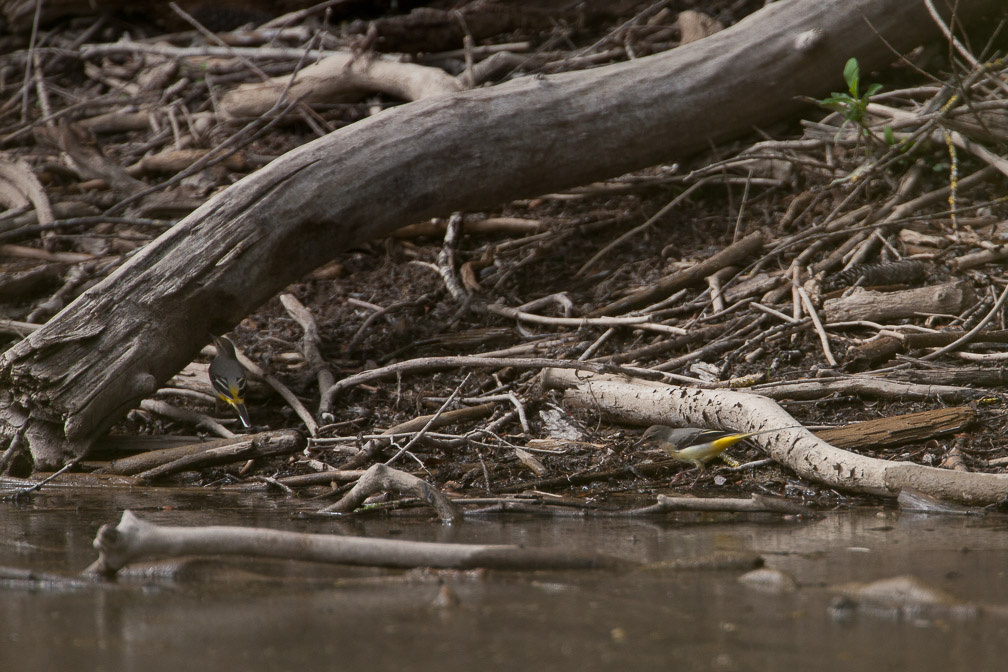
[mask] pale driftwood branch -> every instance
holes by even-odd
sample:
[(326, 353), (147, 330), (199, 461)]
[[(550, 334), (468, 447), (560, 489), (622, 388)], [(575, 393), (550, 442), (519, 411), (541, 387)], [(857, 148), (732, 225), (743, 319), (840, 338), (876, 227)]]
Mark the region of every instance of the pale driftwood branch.
[[(304, 332), (301, 345), (301, 350), (306, 362), (310, 369), (316, 376), (321, 396), (331, 387), (335, 379), (320, 351), (321, 339), (316, 322), (310, 311), (291, 294), (284, 293), (280, 295), (280, 300), (287, 311), (299, 324)], [(310, 435), (315, 436), (318, 430), (312, 419), (313, 426), (309, 426)]]
[(117, 526), (102, 525), (93, 544), (99, 552), (98, 558), (84, 573), (111, 576), (127, 564), (152, 556), (213, 555), (242, 555), (344, 564), (403, 568), (426, 567), (466, 569), (479, 567), (518, 570), (624, 568), (635, 563), (597, 554), (580, 554), (563, 550), (526, 548), (501, 545), (450, 544), (299, 533), (259, 528), (222, 526), (190, 527), (159, 526), (142, 520), (127, 510)]
[(601, 371), (605, 366), (587, 362), (556, 360), (541, 358), (518, 358), (471, 356), (444, 356), (442, 357), (427, 357), (408, 360), (366, 371), (340, 380), (327, 390), (323, 397), (320, 409), (320, 414), (329, 412), (332, 404), (338, 394), (357, 385), (393, 375), (455, 369), (466, 370), (476, 368), (505, 368), (532, 369), (552, 367), (562, 367), (590, 371)]
[[(81, 296), (47, 324), (0, 356), (0, 432), (10, 436), (21, 427), (38, 469), (55, 466), (83, 453), (115, 422), (193, 358), (209, 332), (222, 334), (280, 290), (339, 252), (407, 224), (459, 210), (470, 211), (596, 181), (681, 158), (798, 112), (802, 97), (828, 94), (848, 58), (857, 56), (864, 72), (891, 62), (894, 52), (908, 49), (938, 34), (924, 7), (898, 0), (851, 3), (846, 0), (772, 3), (724, 31), (668, 52), (587, 71), (517, 79), (502, 85), (431, 98), (387, 110), (296, 149), (216, 195)], [(1002, 4), (1002, 0), (964, 0), (957, 4), (963, 24)]]
[(265, 372), (258, 364), (246, 357), (242, 351), (236, 348), (239, 362), (244, 366), (247, 371), (261, 379), (283, 398), (287, 404), (304, 423), (310, 436), (316, 436), (318, 431), (318, 423), (307, 409), (288, 387), (276, 377)]
[(481, 518), (494, 513), (531, 513), (536, 515), (560, 518), (630, 518), (651, 516), (680, 511), (774, 513), (797, 515), (810, 512), (808, 508), (785, 499), (768, 497), (756, 494), (749, 498), (693, 497), (671, 497), (659, 494), (655, 504), (628, 510), (609, 510), (586, 507), (572, 507), (569, 503), (552, 505), (547, 502), (510, 499), (481, 498), (477, 500), (465, 500), (467, 504), (490, 502), (489, 506), (464, 511), (467, 518)]
[(647, 330), (676, 335), (683, 335), (688, 332), (681, 328), (651, 322), (652, 318), (645, 315), (616, 317), (585, 317), (581, 318), (544, 316), (496, 304), (491, 304), (486, 306), (487, 311), (504, 317), (537, 324), (582, 328), (590, 326), (603, 326), (607, 327), (624, 326), (635, 329)]
[(53, 209), (46, 191), (39, 181), (30, 165), (22, 159), (3, 156), (0, 160), (0, 203), (7, 205), (10, 209), (31, 204), (37, 217), (37, 222), (41, 224), (51, 223), (55, 219)]
[(806, 311), (809, 315), (820, 339), (825, 358), (831, 367), (836, 367), (838, 363), (833, 355), (829, 344), (828, 337), (818, 316), (818, 314), (808, 293), (801, 285), (795, 282), (793, 287), (797, 292)]
[(807, 513), (808, 509), (789, 500), (772, 498), (756, 494), (749, 498), (719, 498), (671, 497), (659, 494), (655, 505), (619, 512), (593, 512), (591, 516), (602, 517), (641, 517), (679, 511), (732, 512), (761, 512), (778, 513), (794, 515)]
[[(372, 56), (337, 53), (299, 71), (287, 95), (304, 103), (331, 102), (350, 93), (358, 96), (364, 92), (383, 92), (403, 100), (412, 101), (453, 94), (462, 90), (462, 85), (456, 78), (439, 69), (415, 64), (398, 62), (380, 55)], [(227, 117), (258, 117), (275, 105), (289, 82), (289, 76), (279, 76), (265, 82), (244, 84), (223, 95), (218, 108)]]
[[(512, 217), (488, 217), (484, 219), (467, 218), (463, 220), (463, 232), (468, 234), (481, 233), (492, 233), (518, 235), (536, 234), (547, 228), (541, 220)], [(395, 230), (391, 235), (397, 238), (411, 238), (425, 236), (443, 236), (447, 228), (447, 221), (437, 218), (429, 221), (404, 226)]]
[[(976, 411), (967, 407), (958, 407), (896, 416), (815, 431), (816, 436), (838, 448), (872, 450), (900, 445), (962, 430), (976, 419)], [(665, 472), (677, 460), (660, 460), (654, 462), (625, 466), (598, 472), (584, 473), (513, 484), (508, 488), (508, 492), (520, 492), (529, 490), (570, 487), (588, 483), (628, 477), (649, 478)], [(762, 459), (724, 470), (737, 471), (763, 466)], [(773, 463), (773, 459), (767, 459), (766, 464)]]
[(379, 462), (369, 468), (350, 491), (337, 502), (320, 510), (321, 513), (349, 513), (355, 510), (371, 495), (392, 490), (404, 494), (411, 494), (434, 508), (444, 523), (453, 523), (460, 519), (462, 513), (445, 495), (432, 485), (410, 474), (395, 469)]
[(321, 472), (306, 474), (302, 474), (276, 479), (282, 485), (291, 488), (298, 488), (319, 485), (323, 485), (327, 486), (333, 483), (348, 483), (357, 481), (366, 473), (362, 470), (327, 470)]
[[(545, 386), (564, 389), (568, 403), (629, 422), (697, 426), (750, 431), (799, 424), (793, 417), (768, 398), (753, 394), (730, 391), (685, 388), (605, 375), (590, 375), (555, 369), (543, 372)], [(996, 503), (1008, 495), (1008, 474), (967, 473), (950, 471), (906, 462), (894, 462), (859, 455), (836, 448), (803, 429), (790, 429), (772, 434), (764, 434), (751, 439), (776, 461), (796, 472), (800, 477), (846, 491), (893, 497), (906, 487), (943, 499), (979, 504)]]

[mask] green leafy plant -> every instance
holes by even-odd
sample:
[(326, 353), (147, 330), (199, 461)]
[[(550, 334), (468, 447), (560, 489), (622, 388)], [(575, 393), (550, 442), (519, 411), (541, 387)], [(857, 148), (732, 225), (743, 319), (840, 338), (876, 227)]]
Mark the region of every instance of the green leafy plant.
[(822, 106), (838, 112), (843, 116), (845, 121), (841, 127), (841, 132), (848, 123), (854, 123), (858, 128), (861, 135), (867, 138), (872, 135), (865, 121), (866, 110), (872, 96), (879, 92), (882, 88), (881, 84), (875, 83), (868, 86), (862, 94), (860, 90), (860, 69), (857, 59), (852, 57), (846, 62), (843, 73), (844, 79), (848, 86), (847, 92), (834, 92), (827, 98), (814, 101)]
[(881, 84), (871, 84), (863, 94), (860, 93), (860, 68), (856, 58), (850, 58), (846, 63), (843, 73), (844, 79), (848, 86), (848, 92), (833, 92), (830, 97), (817, 101), (820, 105), (839, 112), (844, 116), (845, 120), (863, 127), (865, 114), (870, 98), (883, 88)]

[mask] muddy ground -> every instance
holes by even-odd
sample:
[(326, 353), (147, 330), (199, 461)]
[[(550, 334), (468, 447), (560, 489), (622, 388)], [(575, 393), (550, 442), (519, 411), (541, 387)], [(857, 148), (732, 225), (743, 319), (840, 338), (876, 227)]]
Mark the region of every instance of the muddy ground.
[[(854, 447), (874, 456), (980, 471), (1003, 471), (1008, 463), (1001, 383), (1005, 336), (1004, 290), (1005, 180), (993, 159), (940, 140), (954, 130), (997, 153), (1008, 138), (1002, 114), (1004, 70), (979, 78), (942, 46), (928, 46), (884, 72), (861, 73), (862, 93), (871, 81), (884, 85), (872, 100), (919, 118), (901, 127), (881, 114), (867, 116), (863, 128), (810, 101), (805, 115), (711, 152), (581, 188), (464, 214), (464, 233), (451, 248), (465, 297), (453, 296), (438, 271), (448, 217), (341, 254), (286, 290), (309, 309), (318, 326), (322, 354), (337, 380), (372, 368), (422, 357), (506, 352), (502, 356), (572, 359), (648, 370), (668, 382), (720, 387), (838, 379), (838, 386), (777, 401), (805, 426), (818, 429), (952, 405), (969, 406), (972, 422), (965, 431), (916, 435), (911, 442)], [(172, 184), (172, 177), (248, 123), (212, 116), (221, 93), (259, 76), (291, 73), (297, 60), (191, 56), (87, 50), (123, 40), (193, 47), (213, 42), (181, 15), (117, 12), (51, 19), (35, 36), (12, 21), (0, 59), (0, 148), (7, 159), (27, 162), (55, 207), (55, 223), (41, 227), (31, 207), (11, 205), (0, 216), (0, 309), (7, 348), (215, 192), (290, 149), (402, 101), (371, 91), (290, 116), (242, 145), (238, 154)], [(816, 486), (771, 463), (736, 470), (716, 461), (703, 473), (635, 445), (641, 431), (565, 405), (562, 394), (538, 385), (538, 369), (507, 368), (393, 375), (342, 392), (303, 453), (185, 471), (161, 482), (255, 488), (296, 488), (290, 477), (367, 466), (353, 460), (367, 436), (438, 410), (457, 389), (462, 404), (494, 403), (486, 417), (442, 428), (417, 442), (396, 464), (452, 493), (476, 496), (548, 492), (590, 501), (615, 495), (668, 490), (760, 493), (798, 497), (825, 506), (861, 499)], [(508, 12), (506, 19), (473, 2), (458, 13), (407, 14), (370, 3), (348, 3), (300, 17), (288, 33), (265, 36), (263, 15), (193, 15), (235, 45), (302, 47), (309, 43), (358, 53), (387, 52), (464, 77), (467, 57), (457, 29), (466, 22), (472, 39), (468, 57), (478, 64), (504, 44), (516, 63), (487, 77), (483, 86), (517, 77), (598, 66), (675, 47), (682, 38), (681, 11), (692, 7), (728, 26), (762, 3), (619, 3), (592, 9)], [(758, 231), (766, 243), (739, 263), (636, 308), (682, 333), (520, 322), (486, 308), (495, 304), (516, 309), (557, 294), (524, 310), (546, 317), (583, 317), (704, 260)], [(240, 350), (289, 389), (315, 414), (321, 394), (301, 351), (302, 328), (277, 297), (243, 320), (231, 333)], [(149, 447), (145, 436), (207, 436), (201, 427), (146, 409), (134, 410), (78, 469), (86, 473)], [(960, 293), (952, 303), (848, 316), (834, 305), (866, 288), (886, 294), (952, 283)], [(216, 416), (237, 431), (233, 415), (214, 405), (201, 369), (213, 354), (207, 347), (188, 379), (170, 381), (155, 399)], [(248, 403), (255, 429), (305, 428), (290, 407), (264, 383), (253, 379)], [(938, 122), (920, 111), (966, 79), (969, 102), (992, 113), (977, 124), (969, 105), (950, 106)], [(911, 384), (948, 385), (940, 395), (842, 385), (852, 374)], [(921, 358), (956, 338), (916, 344), (910, 334), (965, 334), (980, 323), (984, 332), (932, 361)], [(165, 187), (113, 219), (101, 214), (134, 194), (132, 181)], [(296, 492), (330, 498), (349, 484), (323, 479)], [(806, 290), (828, 337), (828, 352), (791, 278)], [(142, 160), (184, 149), (199, 151), (161, 169)], [(741, 464), (762, 459), (756, 447), (728, 451)], [(139, 111), (143, 119), (131, 128), (104, 123)], [(367, 463), (389, 459), (408, 438), (373, 454)], [(843, 72), (823, 73), (845, 91)], [(42, 75), (24, 86), (28, 63)], [(12, 458), (7, 469), (24, 473), (26, 463)]]

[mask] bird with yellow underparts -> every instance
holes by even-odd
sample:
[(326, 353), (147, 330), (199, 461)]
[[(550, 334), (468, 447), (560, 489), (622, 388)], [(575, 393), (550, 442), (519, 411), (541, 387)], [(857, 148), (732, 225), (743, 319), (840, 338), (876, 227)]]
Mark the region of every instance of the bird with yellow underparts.
[(683, 428), (674, 428), (663, 425), (654, 425), (647, 428), (638, 444), (660, 449), (673, 458), (693, 465), (703, 472), (707, 462), (723, 453), (728, 448), (755, 435), (799, 428), (800, 425), (744, 433), (730, 432), (691, 427)]
[(245, 397), (247, 384), (245, 370), (238, 360), (235, 348), (230, 340), (222, 336), (213, 336), (213, 340), (217, 353), (210, 365), (208, 371), (211, 384), (216, 396), (234, 409), (245, 428), (251, 428), (248, 412), (245, 404)]

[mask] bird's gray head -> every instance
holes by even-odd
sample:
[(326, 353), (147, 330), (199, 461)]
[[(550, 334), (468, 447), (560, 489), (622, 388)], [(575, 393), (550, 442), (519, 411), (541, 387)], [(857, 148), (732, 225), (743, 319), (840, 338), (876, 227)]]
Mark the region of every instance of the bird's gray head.
[(661, 440), (670, 428), (662, 425), (653, 425), (648, 427), (642, 435), (638, 443), (641, 444), (647, 444), (652, 443), (657, 440)]
[(232, 344), (230, 340), (223, 336), (213, 336), (213, 342), (218, 354), (219, 355), (236, 359), (237, 357), (234, 345)]

